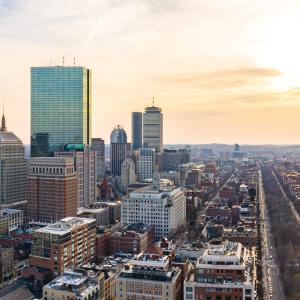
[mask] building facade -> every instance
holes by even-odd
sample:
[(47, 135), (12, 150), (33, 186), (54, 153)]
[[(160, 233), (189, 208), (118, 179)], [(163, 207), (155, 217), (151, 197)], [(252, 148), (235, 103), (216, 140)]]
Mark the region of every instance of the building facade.
[(99, 138), (92, 138), (92, 145), (91, 149), (94, 151), (96, 151), (97, 163), (97, 183), (101, 183), (105, 176), (105, 144), (103, 139)]
[(126, 158), (123, 162), (121, 168), (120, 184), (121, 190), (125, 192), (128, 186), (136, 182), (136, 178), (135, 165), (131, 158)]
[(23, 144), (21, 140), (11, 132), (7, 131), (5, 116), (3, 114), (1, 127), (0, 132), (0, 204), (4, 207), (9, 207), (13, 204), (26, 203), (27, 197), (27, 162), (25, 158), (25, 152)]
[(213, 245), (209, 245), (208, 248), (198, 260), (194, 272), (184, 281), (184, 299), (186, 300), (190, 299), (193, 300), (212, 299), (217, 300), (230, 299), (255, 300), (254, 291), (254, 279), (255, 277), (253, 271), (254, 260), (253, 257), (250, 258), (248, 250), (241, 245), (243, 244), (226, 241), (224, 244)]
[(181, 226), (185, 224), (186, 218), (186, 198), (183, 191), (181, 189), (168, 186), (161, 186), (157, 183), (160, 180), (154, 179), (154, 183), (153, 185), (136, 190), (129, 194), (123, 197), (121, 205), (121, 219), (122, 225), (127, 225), (133, 223), (143, 223), (146, 225), (154, 225), (155, 229), (155, 239), (158, 240), (166, 236), (173, 236)]
[(29, 220), (48, 222), (54, 222), (66, 217), (72, 216), (76, 216), (77, 212), (78, 182), (77, 175), (74, 168), (74, 162), (73, 158), (57, 157), (40, 157), (31, 159), (28, 180), (28, 216)]
[(95, 254), (96, 221), (95, 219), (72, 217), (62, 219), (58, 222), (39, 229), (34, 231), (33, 235), (35, 241), (33, 245), (29, 264), (33, 267), (38, 267), (49, 270), (53, 276), (56, 276), (63, 273), (66, 269), (71, 268), (78, 267), (94, 260)]
[(76, 270), (69, 269), (60, 276), (56, 278), (52, 281), (43, 287), (43, 296), (42, 300), (51, 300), (49, 299), (58, 300), (70, 299), (83, 300), (89, 299), (92, 300), (101, 300), (104, 298), (100, 298), (100, 288), (99, 281), (94, 277), (89, 276), (80, 269)]
[(127, 135), (123, 127), (119, 125), (117, 125), (113, 130), (110, 137), (111, 141), (110, 150), (110, 163), (111, 175), (116, 177), (121, 175), (122, 164), (126, 157), (128, 152), (130, 151), (130, 145), (127, 141)]
[(142, 148), (143, 140), (143, 113), (141, 112), (132, 112), (131, 118), (132, 124), (132, 150), (137, 150), (141, 148)]
[(97, 163), (96, 152), (91, 150), (89, 145), (77, 144), (68, 144), (64, 146), (63, 151), (59, 152), (55, 152), (55, 157), (69, 157), (73, 158), (74, 162), (74, 168), (76, 172), (78, 180), (78, 185), (77, 183), (78, 191), (78, 207), (89, 206), (96, 202), (96, 175)]
[(59, 151), (63, 145), (68, 143), (83, 144), (90, 144), (91, 136), (91, 107), (92, 103), (91, 94), (91, 70), (80, 66), (51, 66), (47, 67), (31, 67), (31, 157), (42, 156), (52, 156), (54, 151)]
[(139, 152), (138, 163), (138, 174), (139, 180), (143, 180), (148, 179), (153, 177), (153, 175), (155, 168), (155, 161), (156, 159), (155, 148), (141, 148)]
[(182, 293), (181, 270), (176, 267), (170, 267), (170, 261), (168, 256), (161, 256), (140, 253), (136, 258), (131, 260), (117, 276), (116, 281), (116, 289), (117, 299), (121, 300), (134, 299), (145, 299), (168, 300), (182, 300)]
[(163, 148), (163, 116), (161, 108), (155, 107), (154, 105), (150, 107), (146, 107), (143, 116), (143, 147), (148, 148), (155, 148), (156, 152), (161, 152)]

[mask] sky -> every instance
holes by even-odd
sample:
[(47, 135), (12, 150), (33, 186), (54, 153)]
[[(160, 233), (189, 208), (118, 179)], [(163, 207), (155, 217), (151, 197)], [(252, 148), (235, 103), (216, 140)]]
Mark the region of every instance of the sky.
[(195, 144), (216, 142), (232, 144), (237, 142), (241, 144), (298, 144), (300, 129), (300, 1), (295, 0), (86, 0), (0, 0), (0, 97), (4, 97), (7, 126), (28, 145), (30, 138), (30, 66), (61, 65), (63, 56), (66, 65), (72, 65), (75, 56), (77, 65), (87, 66), (93, 71), (92, 96), (93, 102), (92, 137), (103, 137), (108, 144), (111, 131), (116, 124), (123, 125), (129, 137), (131, 136), (131, 111), (142, 111), (155, 98), (155, 104), (163, 109), (164, 117), (164, 143)]

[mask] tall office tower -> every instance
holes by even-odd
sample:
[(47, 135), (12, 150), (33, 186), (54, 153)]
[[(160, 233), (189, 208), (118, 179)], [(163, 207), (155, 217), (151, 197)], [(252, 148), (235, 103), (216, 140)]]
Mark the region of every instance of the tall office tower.
[(127, 141), (127, 135), (123, 127), (119, 125), (117, 125), (113, 130), (110, 137), (111, 142), (110, 149), (110, 158), (111, 174), (114, 176), (120, 176), (121, 174), (121, 168), (122, 164), (125, 159), (127, 154), (130, 149), (130, 145)]
[(97, 182), (100, 183), (104, 179), (105, 175), (105, 144), (103, 139), (99, 138), (92, 138), (92, 145), (91, 149), (94, 151), (96, 151), (97, 163)]
[(140, 151), (138, 161), (138, 174), (139, 180), (141, 180), (148, 179), (153, 177), (153, 173), (155, 168), (155, 149), (153, 148), (141, 148)]
[(177, 232), (179, 228), (185, 224), (186, 218), (186, 198), (183, 191), (179, 188), (175, 188), (171, 186), (160, 186), (158, 173), (155, 172), (153, 180), (153, 185), (138, 189), (123, 197), (121, 205), (121, 219), (122, 225), (127, 225), (133, 223), (143, 223), (146, 225), (155, 225), (155, 239), (158, 240), (164, 237), (171, 237)]
[(153, 107), (146, 107), (143, 116), (143, 147), (148, 148), (155, 148), (156, 152), (161, 152), (163, 148), (163, 115), (161, 111), (161, 108), (155, 107), (153, 102)]
[(0, 132), (0, 198), (1, 196), (0, 203), (3, 207), (9, 207), (15, 204), (19, 204), (26, 203), (27, 197), (26, 193), (27, 187), (27, 162), (24, 156), (24, 147), (22, 142), (14, 133), (7, 131), (5, 116), (3, 114), (2, 118), (2, 122)]
[(142, 147), (143, 139), (142, 141), (143, 129), (143, 120), (142, 122), (143, 117), (143, 113), (141, 112), (132, 112), (132, 150), (136, 150)]
[(76, 216), (77, 212), (77, 175), (74, 168), (74, 162), (73, 158), (55, 157), (42, 157), (38, 158), (32, 158), (30, 162), (30, 167), (28, 179), (28, 214), (29, 220), (32, 220), (46, 222), (53, 222), (69, 216)]
[(68, 144), (64, 146), (63, 151), (59, 152), (55, 152), (55, 157), (72, 157), (74, 160), (74, 167), (77, 174), (78, 180), (78, 185), (77, 183), (78, 191), (78, 207), (82, 207), (87, 206), (87, 207), (96, 202), (96, 152), (91, 150), (89, 145), (77, 144)]
[(126, 158), (123, 162), (121, 168), (120, 185), (123, 192), (125, 192), (128, 186), (136, 182), (135, 165), (131, 158)]
[(96, 221), (95, 219), (90, 218), (68, 217), (42, 228), (38, 229), (33, 232), (34, 240), (29, 262), (30, 266), (49, 270), (54, 277), (62, 273), (69, 268), (79, 267), (93, 261), (95, 256)]
[(52, 156), (54, 151), (59, 151), (63, 145), (68, 143), (83, 144), (90, 144), (91, 134), (91, 70), (84, 67), (76, 66), (55, 66), (51, 67), (31, 67), (31, 157), (44, 156)]

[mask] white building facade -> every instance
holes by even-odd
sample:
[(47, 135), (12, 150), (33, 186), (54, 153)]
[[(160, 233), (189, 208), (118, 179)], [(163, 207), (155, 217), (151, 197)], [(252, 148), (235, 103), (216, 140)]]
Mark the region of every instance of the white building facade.
[(169, 187), (171, 186), (161, 186), (154, 184), (153, 186), (141, 188), (123, 197), (121, 208), (121, 219), (122, 225), (125, 225), (133, 223), (143, 223), (146, 225), (155, 225), (155, 239), (157, 240), (174, 234), (186, 221), (186, 198), (183, 191), (179, 188)]

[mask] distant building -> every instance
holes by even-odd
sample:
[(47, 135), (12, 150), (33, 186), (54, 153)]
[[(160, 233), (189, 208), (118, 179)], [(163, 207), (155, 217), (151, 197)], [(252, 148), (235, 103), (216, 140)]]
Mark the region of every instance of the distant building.
[(209, 245), (207, 250), (204, 253), (197, 261), (195, 269), (185, 281), (184, 284), (184, 299), (187, 300), (192, 299), (196, 300), (209, 299), (232, 299), (255, 300), (254, 290), (255, 291), (254, 283), (255, 273), (253, 273), (254, 269), (254, 257), (250, 258), (249, 251), (240, 244), (227, 241), (223, 244)]
[(148, 179), (153, 177), (153, 173), (155, 169), (155, 156), (156, 156), (155, 152), (155, 148), (141, 148), (139, 153), (138, 164), (138, 174), (139, 180), (141, 180)]
[(80, 270), (69, 270), (65, 271), (62, 275), (56, 278), (52, 281), (43, 287), (43, 300), (54, 299), (52, 300), (75, 299), (81, 300), (90, 299), (104, 299), (99, 297), (100, 293), (100, 286), (97, 278), (89, 276), (79, 269)]
[(35, 240), (30, 257), (30, 266), (37, 267), (49, 270), (52, 275), (56, 276), (63, 273), (67, 269), (77, 267), (94, 260), (95, 252), (96, 220), (87, 218), (68, 217), (46, 227), (34, 231), (33, 235)]
[(126, 192), (127, 187), (136, 182), (135, 165), (131, 158), (126, 158), (123, 162), (121, 168), (120, 184), (122, 191)]
[(132, 112), (131, 116), (132, 128), (132, 150), (138, 150), (138, 149), (142, 148), (143, 140), (143, 113), (141, 112)]
[(96, 151), (97, 163), (97, 182), (99, 183), (104, 179), (105, 175), (105, 144), (103, 139), (99, 138), (92, 138), (92, 143), (91, 150)]
[(188, 151), (184, 149), (175, 150), (171, 149), (164, 149), (161, 155), (160, 170), (164, 172), (174, 171), (178, 171), (178, 169), (179, 165), (184, 164), (189, 162), (190, 158)]
[(136, 258), (132, 259), (128, 265), (125, 265), (124, 269), (117, 275), (116, 282), (116, 289), (117, 299), (123, 300), (127, 299), (131, 299), (132, 295), (134, 295), (134, 299), (148, 299), (150, 294), (151, 299), (162, 299), (182, 300), (182, 289), (181, 272), (180, 268), (174, 267), (170, 267), (170, 258), (166, 256), (153, 255), (145, 253), (141, 253)]
[(29, 220), (48, 222), (54, 222), (69, 216), (76, 216), (77, 212), (78, 183), (77, 176), (74, 167), (74, 162), (73, 158), (57, 157), (40, 157), (31, 159), (28, 180), (28, 216)]
[(55, 157), (70, 157), (74, 159), (74, 167), (77, 175), (78, 181), (78, 207), (88, 206), (96, 202), (96, 152), (90, 149), (89, 145), (77, 144), (66, 144), (61, 152), (55, 152)]
[(155, 225), (155, 239), (158, 240), (165, 236), (169, 236), (176, 233), (181, 226), (185, 224), (186, 218), (186, 198), (183, 191), (181, 189), (168, 186), (160, 186), (159, 182), (159, 178), (155, 173), (153, 185), (136, 190), (129, 194), (123, 197), (121, 205), (121, 219), (122, 225), (127, 225), (133, 223), (143, 223), (146, 225)]
[(31, 67), (31, 157), (41, 156), (40, 157), (52, 155), (56, 151), (60, 151), (63, 145), (68, 143), (81, 144), (90, 144), (91, 136), (91, 116), (92, 99), (91, 96), (91, 70), (87, 68), (79, 66), (50, 66), (46, 67)]
[(153, 102), (153, 105), (150, 107), (146, 107), (143, 116), (143, 147), (148, 148), (155, 148), (156, 152), (161, 152), (163, 148), (163, 116), (161, 108), (155, 107)]
[(111, 170), (111, 174), (114, 176), (120, 176), (121, 174), (121, 166), (127, 155), (127, 152), (130, 151), (130, 145), (127, 141), (127, 135), (123, 127), (119, 125), (117, 125), (113, 130), (111, 134), (110, 165)]
[(25, 202), (26, 204), (27, 196), (27, 162), (24, 155), (24, 147), (22, 141), (13, 133), (7, 130), (5, 117), (3, 114), (2, 118), (2, 122), (0, 132), (0, 205), (3, 207), (9, 207), (14, 204)]

